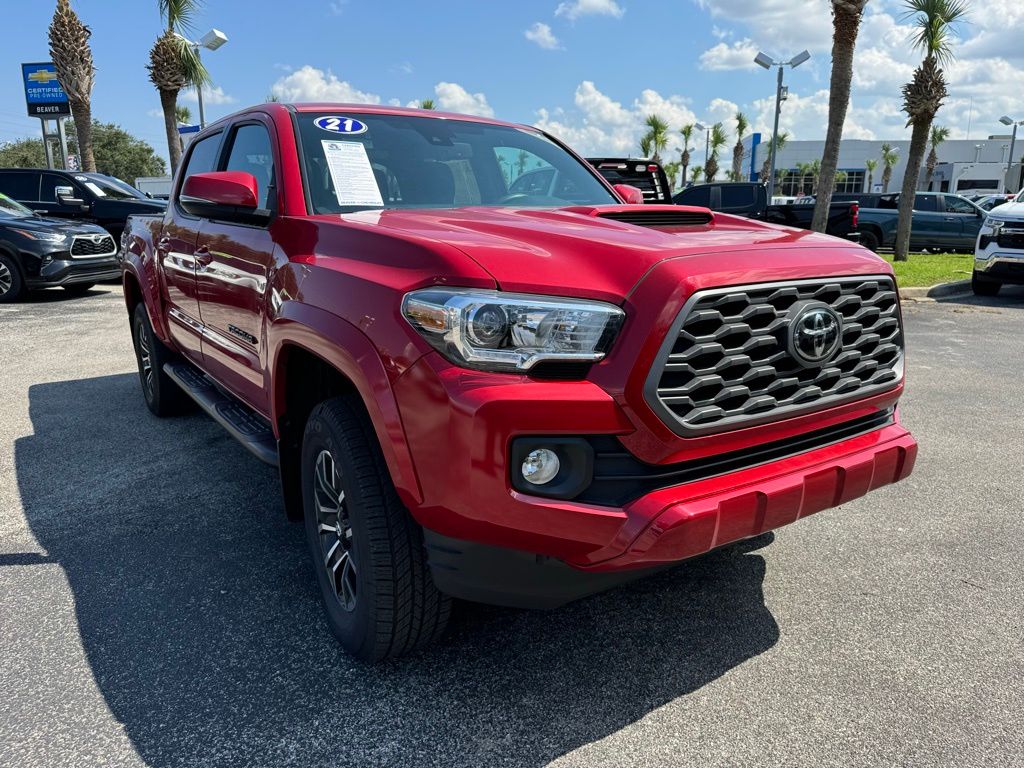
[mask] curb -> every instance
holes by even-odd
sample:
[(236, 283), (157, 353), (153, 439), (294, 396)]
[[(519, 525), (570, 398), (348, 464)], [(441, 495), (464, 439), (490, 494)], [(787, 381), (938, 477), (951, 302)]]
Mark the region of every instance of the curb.
[(971, 292), (971, 280), (961, 280), (928, 287), (910, 287), (900, 289), (900, 298), (906, 300), (913, 300), (934, 299), (965, 294)]

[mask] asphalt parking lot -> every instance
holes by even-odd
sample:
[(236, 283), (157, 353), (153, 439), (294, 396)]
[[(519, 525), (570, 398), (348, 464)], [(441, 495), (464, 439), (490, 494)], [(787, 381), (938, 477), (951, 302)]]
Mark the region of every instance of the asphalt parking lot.
[(769, 547), (720, 551), (642, 582), (546, 614), (460, 605), (444, 645), (417, 657), (371, 669), (351, 660), (336, 646), (322, 618), (300, 528), (284, 521), (275, 477), (203, 415), (161, 421), (149, 416), (139, 392), (120, 289), (101, 285), (81, 299), (53, 290), (0, 312), (0, 766), (299, 766), (384, 765), (497, 766), (1024, 765), (1024, 558), (1021, 554), (1024, 369), (1024, 290), (1007, 290), (999, 299), (909, 303), (904, 308), (909, 348), (909, 390), (902, 413), (921, 443), (917, 471), (908, 481), (780, 530)]

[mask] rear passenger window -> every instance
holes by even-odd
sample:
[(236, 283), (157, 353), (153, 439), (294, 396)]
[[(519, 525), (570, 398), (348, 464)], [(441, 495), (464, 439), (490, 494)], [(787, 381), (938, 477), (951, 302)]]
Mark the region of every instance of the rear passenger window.
[(9, 172), (0, 173), (0, 192), (17, 201), (39, 201), (39, 183), (40, 177), (39, 173)]
[(240, 127), (235, 131), (227, 164), (225, 170), (249, 173), (257, 180), (258, 207), (262, 209), (268, 208), (268, 202), (270, 191), (274, 184), (274, 171), (272, 149), (269, 135), (265, 127), (255, 124), (248, 124)]
[(195, 142), (191, 146), (190, 151), (182, 177), (182, 185), (188, 177), (197, 173), (206, 173), (215, 171), (220, 147), (221, 134), (218, 133)]
[(675, 201), (678, 204), (693, 206), (706, 207), (710, 206), (710, 191), (711, 187), (708, 185), (698, 185), (688, 189), (676, 196)]
[(935, 195), (925, 195), (919, 194), (915, 196), (914, 209), (919, 211), (928, 212), (937, 212), (937, 201)]

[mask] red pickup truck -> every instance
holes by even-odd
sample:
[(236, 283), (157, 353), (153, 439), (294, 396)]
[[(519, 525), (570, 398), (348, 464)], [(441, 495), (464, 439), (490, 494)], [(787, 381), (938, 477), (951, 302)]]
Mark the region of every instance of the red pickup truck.
[[(286, 515), (304, 523), (330, 626), (349, 653), (372, 661), (420, 648), (442, 634), (453, 597), (512, 606), (552, 607), (735, 541), (756, 536), (909, 475), (917, 446), (895, 409), (904, 387), (903, 333), (896, 287), (888, 264), (858, 245), (817, 234), (682, 206), (641, 205), (636, 189), (613, 186), (558, 140), (534, 128), (467, 116), (373, 106), (267, 104), (239, 112), (206, 128), (189, 145), (165, 215), (132, 217), (125, 234), (124, 285), (144, 398), (153, 414), (167, 416), (193, 400), (260, 459), (279, 468)], [(517, 176), (550, 167), (557, 180), (543, 193), (510, 192)]]

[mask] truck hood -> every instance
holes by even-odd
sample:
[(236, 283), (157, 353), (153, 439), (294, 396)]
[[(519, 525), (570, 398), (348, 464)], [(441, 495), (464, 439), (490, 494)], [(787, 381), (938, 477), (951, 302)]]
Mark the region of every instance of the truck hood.
[(1016, 222), (1024, 221), (1024, 203), (1018, 202), (1011, 202), (997, 206), (987, 213), (988, 215), (995, 218), (999, 218)]
[(854, 273), (888, 273), (885, 262), (853, 243), (805, 231), (715, 213), (711, 222), (688, 226), (650, 227), (600, 217), (607, 213), (679, 213), (678, 206), (616, 206), (558, 209), (525, 209), (472, 207), (438, 210), (413, 209), (359, 212), (340, 216), (346, 221), (402, 231), (405, 235), (455, 246), (493, 276), (502, 290), (598, 298), (620, 303), (657, 264), (669, 260), (682, 260), (690, 274), (729, 274), (728, 283)]
[(0, 218), (0, 225), (28, 231), (51, 232), (59, 232), (67, 234), (109, 234), (98, 225), (60, 218), (37, 216), (32, 217), (26, 216), (21, 218)]

